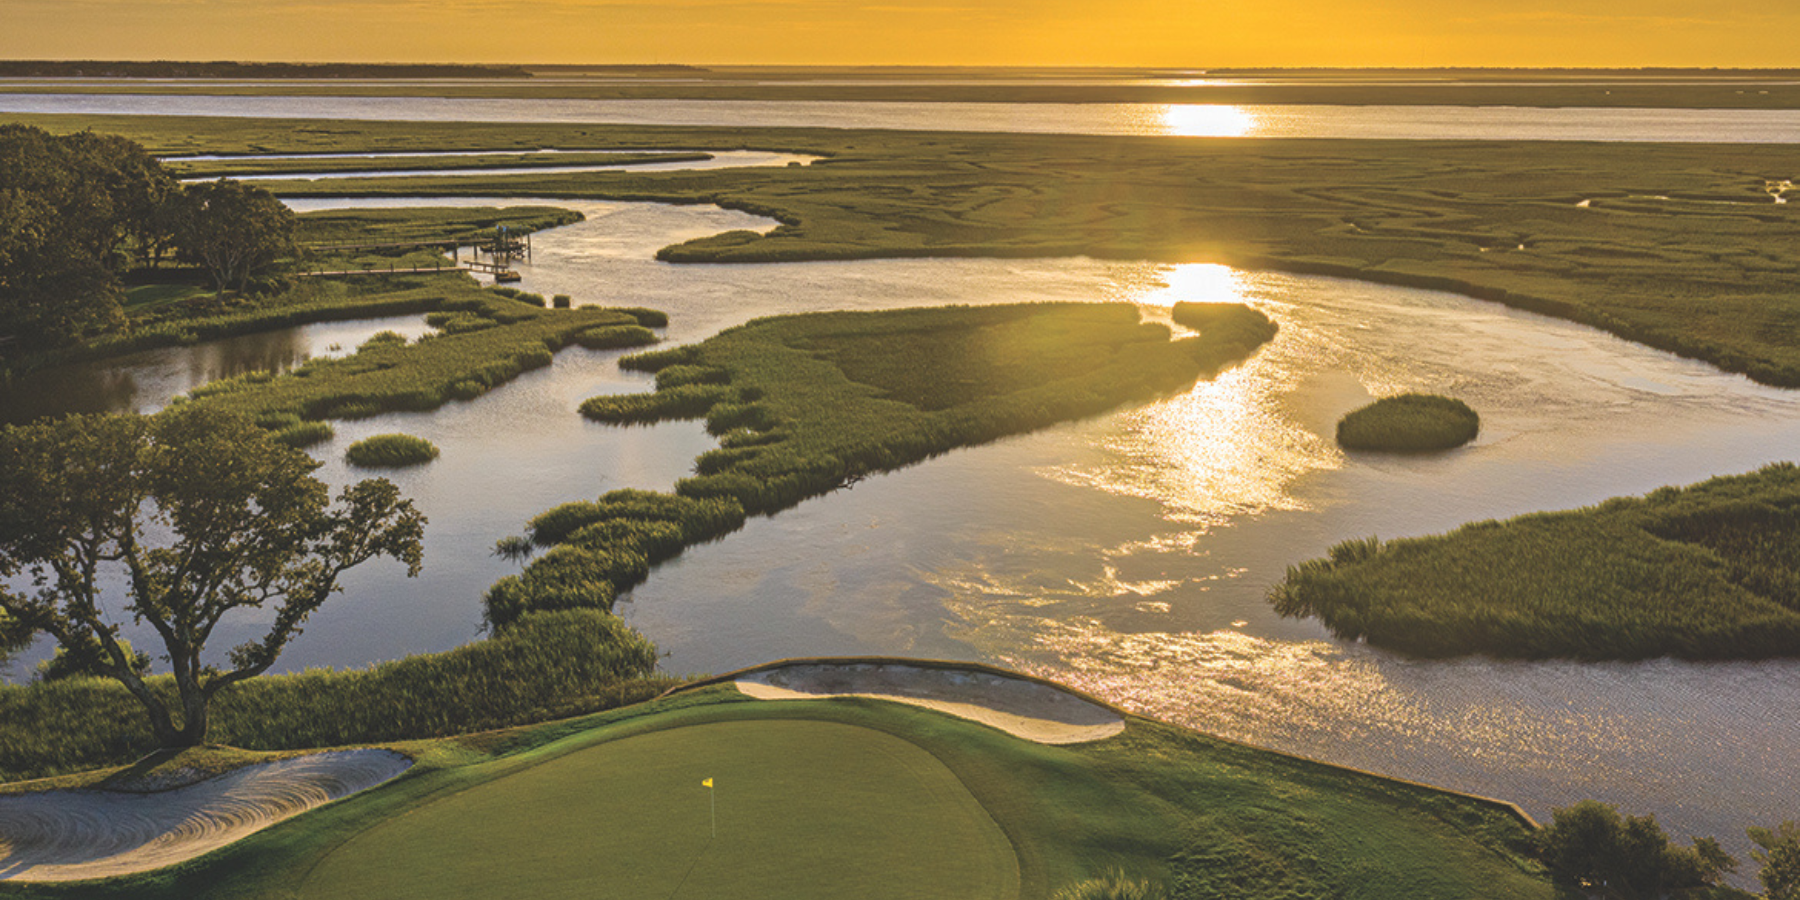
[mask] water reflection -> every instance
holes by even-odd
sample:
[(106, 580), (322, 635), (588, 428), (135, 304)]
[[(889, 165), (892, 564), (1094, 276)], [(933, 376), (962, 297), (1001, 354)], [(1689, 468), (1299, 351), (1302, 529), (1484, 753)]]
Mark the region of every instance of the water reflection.
[[(1147, 713), (1258, 744), (1519, 801), (1537, 815), (1586, 795), (1655, 813), (1676, 834), (1742, 835), (1742, 825), (1786, 818), (1800, 789), (1800, 720), (1786, 713), (1800, 687), (1800, 663), (1583, 665), (1470, 660), (1418, 663), (1330, 639), (1316, 623), (1275, 618), (1263, 594), (1287, 566), (1350, 536), (1395, 537), (1446, 530), (1468, 521), (1571, 506), (1760, 466), (1800, 443), (1800, 397), (1577, 326), (1454, 296), (1335, 280), (1096, 260), (907, 260), (752, 266), (671, 266), (651, 259), (656, 247), (705, 234), (773, 223), (717, 208), (578, 202), (586, 222), (541, 234), (522, 288), (595, 302), (668, 309), (671, 341), (695, 340), (758, 315), (803, 311), (1025, 301), (1129, 300), (1162, 317), (1176, 301), (1250, 301), (1280, 322), (1281, 334), (1246, 364), (1168, 400), (944, 455), (769, 517), (665, 564), (618, 609), (662, 648), (670, 672), (716, 672), (790, 655), (874, 653), (993, 660), (1073, 682)], [(396, 414), (340, 425), (337, 439), (317, 451), (334, 485), (362, 475), (340, 462), (346, 443), (381, 430), (422, 434), (444, 450), (435, 464), (394, 476), (431, 516), (425, 577), (408, 582), (394, 566), (359, 569), (283, 658), (283, 666), (350, 665), (464, 643), (476, 634), (480, 590), (510, 569), (487, 549), (547, 506), (624, 485), (667, 488), (712, 441), (696, 423), (618, 430), (583, 422), (575, 407), (593, 393), (648, 389), (648, 378), (616, 370), (616, 356), (574, 349), (488, 396), (432, 414)], [(1460, 395), (1483, 413), (1481, 439), (1457, 452), (1419, 459), (1343, 455), (1330, 440), (1335, 419), (1374, 395), (1409, 389)], [(174, 365), (180, 381), (228, 364), (203, 355)], [(221, 647), (256, 637), (246, 621), (221, 626)], [(283, 351), (247, 345), (224, 358), (270, 362)], [(312, 353), (356, 343), (306, 330)]]
[(1247, 135), (1257, 126), (1257, 119), (1243, 108), (1229, 105), (1176, 104), (1161, 107), (1162, 133), (1175, 136), (1192, 137), (1242, 137)]

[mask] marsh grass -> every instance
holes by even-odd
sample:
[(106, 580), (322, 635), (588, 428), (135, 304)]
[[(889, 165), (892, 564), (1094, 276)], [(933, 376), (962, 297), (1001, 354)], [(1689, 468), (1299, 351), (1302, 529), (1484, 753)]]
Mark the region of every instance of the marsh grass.
[(346, 450), (346, 459), (351, 465), (363, 468), (396, 468), (413, 466), (430, 462), (439, 456), (439, 449), (428, 440), (411, 435), (394, 433), (371, 436), (353, 444)]
[(296, 420), (355, 419), (391, 411), (429, 411), (453, 400), (470, 400), (526, 371), (550, 365), (553, 352), (573, 342), (577, 334), (593, 328), (637, 325), (636, 314), (586, 307), (574, 310), (546, 310), (455, 281), (447, 291), (430, 298), (430, 322), (440, 331), (408, 345), (403, 340), (373, 339), (364, 343), (354, 355), (338, 359), (313, 359), (285, 376), (258, 373), (212, 382), (192, 391), (185, 402), (217, 403), (261, 419), (292, 415)]
[(1603, 143), (1334, 140), (1175, 141), (1159, 138), (768, 129), (336, 122), (328, 130), (305, 120), (7, 115), (60, 133), (88, 128), (122, 134), (158, 151), (569, 148), (754, 148), (818, 154), (828, 162), (795, 168), (676, 172), (365, 179), (353, 185), (284, 182), (283, 195), (411, 196), (484, 194), (710, 204), (771, 217), (782, 224), (764, 236), (745, 231), (702, 238), (662, 250), (662, 259), (685, 262), (739, 262), (910, 257), (1093, 257), (1213, 263), (1344, 277), (1459, 293), (1584, 323), (1773, 384), (1800, 385), (1800, 346), (1789, 338), (1800, 304), (1791, 290), (1800, 204), (1774, 205), (1764, 185), (1800, 175), (1782, 146)]
[(741, 526), (746, 515), (771, 513), (875, 473), (900, 467), (944, 452), (1173, 393), (1246, 356), (1275, 333), (1275, 325), (1254, 309), (1232, 304), (1195, 315), (1200, 336), (1173, 342), (1168, 327), (1141, 322), (1136, 308), (1126, 304), (1028, 304), (858, 313), (818, 313), (756, 320), (694, 345), (640, 353), (620, 360), (621, 369), (656, 373), (656, 389), (650, 393), (600, 396), (581, 404), (585, 417), (618, 425), (702, 417), (722, 446), (696, 460), (696, 475), (679, 482), (674, 496), (632, 491), (560, 506), (531, 520), (528, 539), (556, 550), (489, 590), (485, 602), (489, 625), (502, 628), (528, 610), (578, 605), (609, 609), (618, 595), (647, 577), (649, 565)]
[(699, 152), (664, 152), (660, 153), (533, 153), (481, 156), (420, 156), (401, 159), (363, 158), (259, 159), (253, 156), (201, 161), (174, 161), (165, 164), (177, 177), (211, 179), (252, 175), (360, 173), (396, 170), (463, 172), (480, 170), (604, 165), (621, 167), (678, 162), (702, 162), (713, 158), (711, 154)]
[[(612, 616), (590, 610), (532, 616), (495, 637), (442, 653), (415, 655), (357, 670), (315, 670), (251, 679), (221, 693), (213, 703), (210, 741), (253, 750), (286, 750), (444, 736), (559, 718), (646, 700), (675, 683), (670, 679), (652, 678), (656, 653), (650, 642)], [(93, 678), (74, 678), (54, 682), (0, 685), (0, 782), (124, 764), (155, 749), (142, 708), (117, 682)], [(151, 678), (152, 688), (173, 699), (175, 689), (168, 675)]]
[(1638, 659), (1665, 655), (1691, 659), (1749, 659), (1800, 655), (1800, 469), (1784, 462), (1747, 475), (1718, 478), (1685, 488), (1664, 488), (1641, 498), (1622, 498), (1573, 512), (1533, 514), (1505, 521), (1473, 523), (1443, 536), (1381, 542), (1372, 538), (1340, 544), (1324, 559), (1295, 565), (1270, 592), (1271, 601), (1283, 616), (1317, 616), (1336, 635), (1430, 658), (1476, 653), (1525, 658)]
[(1438, 451), (1461, 446), (1473, 440), (1479, 432), (1479, 415), (1461, 400), (1430, 394), (1408, 393), (1380, 399), (1345, 415), (1336, 426), (1336, 439), (1345, 449), (1409, 453)]

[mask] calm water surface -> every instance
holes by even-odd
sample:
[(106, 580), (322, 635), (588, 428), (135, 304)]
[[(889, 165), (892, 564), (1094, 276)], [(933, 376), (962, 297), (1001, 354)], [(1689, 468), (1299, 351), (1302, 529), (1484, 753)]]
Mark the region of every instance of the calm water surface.
[(388, 97), (291, 97), (0, 93), (0, 112), (278, 117), (402, 121), (542, 122), (751, 127), (805, 127), (1158, 136), (1484, 140), (1565, 140), (1733, 143), (1800, 143), (1800, 110), (1697, 110), (1418, 106), (1355, 106), (1168, 104), (1092, 104), (646, 100), (623, 101)]
[[(772, 227), (768, 220), (711, 208), (572, 202), (587, 222), (539, 234), (523, 288), (572, 294), (578, 302), (654, 306), (671, 312), (670, 340), (691, 341), (763, 314), (812, 310), (1048, 300), (1128, 300), (1161, 317), (1176, 300), (1246, 300), (1279, 320), (1282, 334), (1247, 364), (1165, 402), (956, 452), (803, 504), (665, 564), (618, 609), (660, 645), (673, 672), (719, 671), (783, 656), (843, 653), (907, 654), (995, 661), (1062, 679), (1149, 714), (1253, 743), (1520, 802), (1536, 815), (1588, 795), (1656, 814), (1675, 834), (1716, 834), (1742, 855), (1742, 826), (1791, 818), (1800, 787), (1800, 726), (1791, 712), (1800, 664), (1417, 662), (1329, 638), (1315, 623), (1275, 618), (1262, 595), (1286, 567), (1348, 537), (1437, 532), (1471, 520), (1584, 504), (1780, 460), (1800, 438), (1800, 398), (1578, 326), (1454, 296), (1329, 279), (1095, 260), (915, 260), (744, 266), (668, 266), (650, 258), (656, 247), (721, 230)], [(407, 581), (392, 563), (358, 569), (282, 660), (286, 668), (354, 664), (454, 646), (476, 636), (481, 588), (516, 569), (488, 554), (493, 542), (548, 506), (627, 485), (667, 489), (712, 442), (695, 422), (623, 430), (584, 423), (574, 408), (593, 393), (649, 389), (647, 378), (617, 371), (617, 355), (577, 349), (470, 404), (337, 424), (338, 438), (315, 450), (334, 485), (361, 476), (340, 462), (344, 447), (367, 434), (407, 430), (441, 446), (438, 462), (392, 476), (429, 516), (425, 576)], [(209, 377), (347, 348), (397, 319), (299, 328), (281, 335), (153, 354), (89, 374), (106, 406), (146, 409)], [(1404, 390), (1452, 392), (1483, 412), (1484, 433), (1470, 448), (1426, 459), (1344, 455), (1328, 438), (1336, 417), (1374, 396)], [(258, 622), (240, 618), (220, 630), (219, 647), (254, 637)], [(489, 205), (506, 201), (472, 198), (373, 205)]]

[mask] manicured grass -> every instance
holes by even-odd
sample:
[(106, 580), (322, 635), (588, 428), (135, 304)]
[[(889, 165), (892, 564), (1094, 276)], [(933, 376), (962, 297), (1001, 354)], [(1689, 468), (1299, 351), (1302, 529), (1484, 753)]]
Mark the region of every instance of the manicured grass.
[(1477, 413), (1460, 400), (1436, 395), (1410, 393), (1380, 399), (1345, 415), (1337, 424), (1336, 439), (1345, 449), (1394, 452), (1430, 452), (1458, 447), (1474, 439), (1479, 431), (1479, 418)]
[(1748, 475), (1719, 478), (1683, 489), (1663, 488), (1643, 498), (1619, 498), (1582, 510), (1471, 524), (1443, 536), (1385, 542), (1352, 540), (1331, 549), (1330, 558), (1293, 566), (1269, 596), (1283, 615), (1319, 617), (1335, 634), (1422, 656), (1436, 657), (1475, 653), (1532, 658), (1635, 659), (1667, 655), (1693, 659), (1800, 657), (1800, 468), (1781, 463)]
[(194, 284), (147, 284), (127, 287), (125, 291), (124, 308), (128, 315), (138, 315), (154, 309), (204, 297), (215, 292), (210, 287)]
[(580, 409), (589, 418), (617, 424), (704, 417), (723, 445), (696, 460), (696, 476), (677, 483), (676, 497), (633, 491), (559, 507), (531, 522), (531, 539), (539, 545), (563, 544), (490, 589), (484, 602), (489, 623), (501, 627), (526, 611), (577, 606), (609, 609), (616, 595), (645, 579), (651, 566), (689, 545), (736, 528), (747, 514), (772, 513), (870, 474), (900, 467), (952, 449), (1103, 412), (1187, 388), (1198, 379), (1245, 358), (1275, 333), (1275, 325), (1260, 313), (1242, 305), (1219, 305), (1193, 318), (1199, 337), (1172, 342), (1167, 326), (1140, 322), (1138, 309), (1126, 304), (1029, 304), (787, 316), (758, 320), (693, 345), (625, 357), (622, 368), (657, 372), (656, 392), (590, 398)]
[(420, 465), (436, 459), (440, 450), (429, 441), (415, 436), (395, 433), (372, 436), (352, 444), (346, 451), (346, 458), (352, 465), (365, 468), (394, 468)]
[[(483, 898), (522, 892), (538, 897), (637, 898), (677, 896), (753, 898), (958, 898), (1008, 900), (1018, 895), (1017, 865), (1005, 835), (947, 767), (913, 743), (870, 729), (820, 720), (718, 721), (625, 738), (568, 754), (422, 807), (366, 832), (330, 855), (298, 886), (297, 897)], [(718, 837), (711, 837), (710, 802), (719, 806)]]
[[(969, 893), (945, 889), (931, 872), (915, 874), (904, 846), (887, 846), (871, 829), (898, 828), (964, 872), (1005, 857), (969, 813), (970, 796), (1012, 847), (1019, 897), (1042, 898), (1065, 886), (1116, 871), (1170, 886), (1172, 896), (1286, 900), (1304, 897), (1398, 900), (1567, 898), (1526, 855), (1529, 831), (1519, 819), (1495, 804), (1274, 754), (1135, 718), (1121, 736), (1085, 745), (1044, 746), (930, 711), (873, 700), (752, 702), (725, 686), (533, 728), (407, 746), (420, 763), (396, 782), (264, 831), (215, 854), (155, 873), (89, 884), (32, 886), (0, 883), (0, 897), (123, 898), (137, 900), (343, 896), (653, 896), (669, 869), (697, 864), (692, 877), (732, 897), (974, 896), (1006, 874), (1004, 864), (963, 877)], [(706, 776), (718, 790), (720, 840), (701, 856), (707, 818)], [(601, 872), (646, 878), (634, 894), (592, 881)], [(761, 832), (733, 832), (754, 811)], [(937, 831), (971, 838), (944, 849)], [(490, 867), (465, 866), (465, 857), (496, 860)], [(895, 795), (907, 783), (938, 789)], [(428, 881), (410, 886), (394, 877), (402, 872)], [(464, 876), (459, 880), (433, 874), (438, 867)], [(860, 754), (839, 761), (832, 750)]]

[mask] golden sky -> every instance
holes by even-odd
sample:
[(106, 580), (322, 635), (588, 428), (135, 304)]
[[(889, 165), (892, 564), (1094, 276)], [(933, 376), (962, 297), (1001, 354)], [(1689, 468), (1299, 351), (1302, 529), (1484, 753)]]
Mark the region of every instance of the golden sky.
[(583, 0), (0, 0), (0, 58), (31, 58), (590, 63), (1208, 66), (1657, 66), (1800, 67), (1800, 0), (1237, 0), (1233, 2), (1186, 0), (868, 0), (654, 0), (650, 3)]

